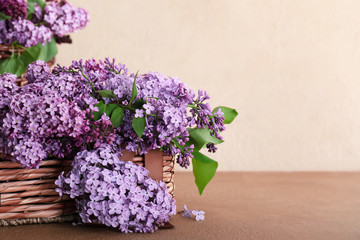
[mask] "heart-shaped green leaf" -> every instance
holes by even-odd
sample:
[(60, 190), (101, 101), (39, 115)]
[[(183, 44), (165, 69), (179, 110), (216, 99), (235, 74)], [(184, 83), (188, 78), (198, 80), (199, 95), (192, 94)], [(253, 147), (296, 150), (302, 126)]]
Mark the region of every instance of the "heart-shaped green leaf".
[(14, 54), (12, 54), (10, 58), (5, 59), (1, 61), (0, 62), (0, 74), (6, 73), (10, 73), (15, 74), (19, 77), (21, 76), (21, 74), (25, 72), (27, 67), (20, 59), (20, 55)]
[(132, 107), (136, 108), (137, 109), (142, 109), (143, 106), (145, 102), (143, 101), (145, 100), (139, 99), (135, 101), (132, 105)]
[(194, 149), (195, 151), (199, 151), (202, 148), (207, 144), (210, 143), (219, 144), (223, 142), (223, 140), (221, 140), (215, 137), (210, 135), (209, 129), (194, 128), (189, 130), (189, 138), (192, 143), (193, 143), (195, 148)]
[(96, 91), (100, 94), (100, 96), (107, 98), (116, 98), (116, 96), (113, 92), (112, 90), (98, 90), (100, 91)]
[(213, 113), (218, 112), (216, 111), (220, 108), (221, 110), (224, 114), (224, 118), (225, 118), (224, 122), (225, 124), (229, 124), (235, 119), (238, 114), (236, 110), (234, 109), (222, 106), (218, 106), (220, 107), (216, 107), (213, 111)]
[(192, 153), (194, 157), (192, 160), (193, 168), (193, 173), (195, 178), (195, 182), (198, 188), (200, 195), (202, 194), (206, 186), (214, 176), (217, 168), (218, 167), (218, 163), (210, 158), (198, 152), (194, 152)]
[(117, 104), (110, 104), (106, 106), (106, 108), (105, 112), (108, 117), (112, 117), (111, 116), (113, 112), (118, 106)]
[(106, 104), (102, 101), (101, 101), (96, 105), (94, 106), (98, 107), (99, 111), (95, 112), (93, 112), (93, 120), (97, 121), (98, 120), (99, 120), (105, 111), (106, 109)]
[(43, 47), (41, 44), (41, 57), (40, 55), (39, 59), (47, 62), (48, 61), (49, 61), (56, 56), (57, 52), (57, 47), (56, 42), (54, 38), (52, 38), (50, 42), (47, 42)]
[(140, 138), (141, 138), (144, 132), (146, 124), (145, 117), (140, 117), (142, 118), (133, 118), (132, 125), (132, 126), (134, 130), (138, 136)]
[(111, 116), (110, 122), (111, 121), (114, 127), (115, 128), (119, 127), (123, 122), (124, 113), (122, 108), (121, 107), (117, 107), (113, 112)]

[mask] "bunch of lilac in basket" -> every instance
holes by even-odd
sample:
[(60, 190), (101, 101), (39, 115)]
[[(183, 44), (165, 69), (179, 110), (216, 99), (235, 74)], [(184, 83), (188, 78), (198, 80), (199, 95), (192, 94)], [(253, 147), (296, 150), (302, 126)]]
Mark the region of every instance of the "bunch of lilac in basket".
[[(28, 65), (37, 60), (49, 61), (54, 58), (57, 53), (57, 48), (56, 43), (60, 43), (64, 42), (68, 43), (72, 42), (69, 34), (85, 27), (89, 20), (89, 16), (86, 10), (81, 8), (77, 8), (68, 3), (64, 0), (57, 0), (45, 2), (41, 0), (0, 0), (0, 45), (6, 45), (12, 47), (13, 51), (9, 51), (9, 47), (5, 48), (6, 51), (11, 53), (11, 56), (0, 60), (0, 74), (5, 72), (17, 74), (19, 78), (25, 72)], [(16, 48), (24, 49), (25, 53), (19, 54), (19, 50), (13, 50)]]
[(62, 195), (69, 194), (71, 198), (75, 198), (77, 209), (83, 223), (89, 223), (93, 222), (116, 228), (125, 233), (132, 232), (153, 232), (160, 226), (169, 220), (170, 216), (176, 214), (176, 210), (175, 201), (167, 191), (165, 183), (155, 181), (148, 177), (148, 170), (143, 167), (131, 162), (124, 162), (120, 160), (118, 155), (114, 154), (112, 148), (107, 145), (102, 145), (95, 150), (89, 151), (85, 150), (77, 154), (72, 164), (73, 168), (66, 176), (60, 175), (56, 183), (60, 187), (56, 190)]
[[(233, 109), (225, 107), (211, 108), (207, 101), (209, 97), (205, 92), (199, 91), (198, 96), (182, 82), (172, 77), (167, 78), (160, 74), (151, 72), (143, 75), (129, 74), (125, 66), (106, 59), (104, 62), (92, 60), (82, 61), (74, 61), (69, 68), (57, 66), (51, 73), (43, 62), (37, 62), (29, 66), (27, 73), (28, 85), (22, 88), (0, 89), (0, 91), (11, 91), (9, 99), (5, 100), (11, 104), (0, 110), (2, 126), (0, 129), (3, 152), (12, 155), (14, 159), (27, 167), (38, 167), (44, 156), (66, 157), (71, 156), (84, 149), (92, 150), (104, 143), (110, 144), (117, 153), (125, 149), (143, 154), (152, 149), (159, 149), (168, 155), (176, 157), (176, 161), (183, 167), (187, 167), (192, 159), (194, 173), (200, 193), (215, 174), (218, 163), (199, 152), (204, 146), (211, 152), (216, 151), (216, 144), (223, 142), (220, 134), (225, 128), (223, 123), (231, 123), (238, 113)], [(55, 102), (63, 103), (63, 109), (59, 109)]]
[[(91, 148), (102, 143), (109, 143), (113, 142), (114, 135), (112, 133), (114, 130), (109, 119), (105, 116), (95, 122), (90, 120), (92, 108), (84, 103), (91, 100), (85, 96), (74, 96), (71, 98), (64, 95), (60, 85), (52, 86), (46, 81), (29, 84), (21, 88), (15, 85), (16, 75), (10, 74), (0, 75), (0, 155), (11, 156), (13, 160), (20, 163), (24, 168), (38, 168), (44, 158), (51, 157), (62, 158), (69, 157), (73, 157), (77, 152), (86, 148)], [(29, 68), (28, 76), (30, 81), (39, 73), (50, 78), (48, 81), (56, 81), (61, 79), (51, 74), (47, 64), (43, 62), (38, 62)]]
[(65, 1), (52, 1), (47, 4), (40, 0), (0, 0), (0, 44), (5, 44), (7, 45), (17, 43), (26, 47), (36, 46), (39, 43), (44, 44), (49, 41), (54, 37), (61, 41), (65, 35), (76, 31), (86, 26), (89, 19), (87, 11), (81, 8), (76, 8)]
[[(216, 152), (216, 145), (223, 142), (220, 133), (225, 130), (224, 124), (230, 124), (237, 115), (236, 110), (226, 107), (217, 107), (212, 109), (208, 103), (209, 97), (207, 93), (199, 90), (197, 95), (182, 82), (172, 77), (165, 77), (158, 73), (150, 72), (142, 75), (134, 74), (128, 74), (127, 68), (121, 64), (116, 65), (115, 60), (106, 59), (105, 62), (92, 60), (75, 62), (68, 68), (55, 68), (53, 72), (60, 75), (67, 73), (86, 81), (91, 87), (92, 93), (87, 93), (95, 99), (98, 110), (93, 114), (93, 121), (105, 115), (109, 117), (111, 122), (116, 130), (115, 134), (117, 138), (112, 146), (122, 146), (131, 151), (139, 151), (141, 155), (152, 149), (159, 149), (168, 155), (175, 156), (178, 164), (183, 167), (189, 166), (192, 159), (195, 181), (201, 194), (207, 184), (215, 174), (218, 163), (198, 151), (205, 147), (210, 152)], [(75, 87), (70, 82), (69, 89)]]

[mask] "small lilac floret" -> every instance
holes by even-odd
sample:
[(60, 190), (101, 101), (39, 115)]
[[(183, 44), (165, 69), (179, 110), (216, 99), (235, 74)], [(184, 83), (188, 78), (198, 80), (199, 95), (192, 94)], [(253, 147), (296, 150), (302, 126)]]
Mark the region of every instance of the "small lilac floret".
[(192, 215), (192, 210), (188, 210), (187, 206), (185, 204), (184, 207), (184, 211), (182, 215), (182, 217), (186, 217), (191, 218), (192, 217), (191, 213)]
[(197, 221), (201, 221), (205, 219), (205, 213), (206, 212), (202, 211), (193, 210), (192, 213), (195, 217), (196, 222)]

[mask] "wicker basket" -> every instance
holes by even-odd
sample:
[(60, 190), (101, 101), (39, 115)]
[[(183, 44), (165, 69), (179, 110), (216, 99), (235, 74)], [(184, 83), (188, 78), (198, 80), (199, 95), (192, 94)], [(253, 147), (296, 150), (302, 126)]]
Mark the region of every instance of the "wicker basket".
[[(71, 168), (71, 160), (44, 160), (39, 169), (24, 169), (17, 163), (7, 160), (0, 160), (0, 226), (46, 223), (72, 221), (76, 218), (74, 201), (69, 196), (65, 195), (61, 197), (55, 190), (56, 186), (54, 182), (62, 171), (69, 171)], [(152, 150), (142, 156), (136, 155), (131, 152), (124, 151), (122, 160), (127, 161), (132, 161), (149, 169), (149, 176), (156, 180), (163, 180), (166, 184), (169, 192), (174, 197), (174, 183), (173, 179), (174, 171), (174, 161), (172, 157), (163, 155), (163, 153), (157, 150)]]
[[(12, 55), (12, 53), (18, 54), (22, 54), (25, 50), (24, 48), (14, 46), (6, 45), (0, 45), (0, 60), (8, 58)], [(17, 85), (20, 86), (24, 86), (27, 82), (26, 77), (25, 79), (25, 74), (22, 74), (17, 80)], [(47, 62), (47, 63), (49, 67), (53, 66), (55, 62), (55, 58), (52, 58), (51, 60)]]

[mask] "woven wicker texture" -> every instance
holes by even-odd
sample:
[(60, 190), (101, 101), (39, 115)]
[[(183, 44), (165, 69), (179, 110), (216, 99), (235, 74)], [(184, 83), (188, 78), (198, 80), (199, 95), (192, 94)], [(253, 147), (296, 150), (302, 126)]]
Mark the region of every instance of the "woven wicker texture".
[[(60, 197), (55, 190), (56, 186), (54, 183), (58, 176), (63, 171), (69, 171), (71, 168), (71, 160), (58, 160), (44, 160), (39, 169), (24, 169), (17, 163), (7, 160), (0, 160), (0, 226), (46, 223), (70, 221), (74, 221), (75, 205), (74, 201), (67, 195)], [(170, 156), (164, 156), (159, 150), (153, 150), (160, 154), (158, 159), (147, 159), (147, 156), (140, 156), (133, 154), (126, 154), (125, 161), (132, 161), (137, 164), (150, 168), (150, 176), (157, 172), (162, 172), (162, 180), (165, 182), (169, 192), (174, 198), (174, 159)], [(161, 165), (156, 169), (151, 171), (153, 162), (160, 162)]]

